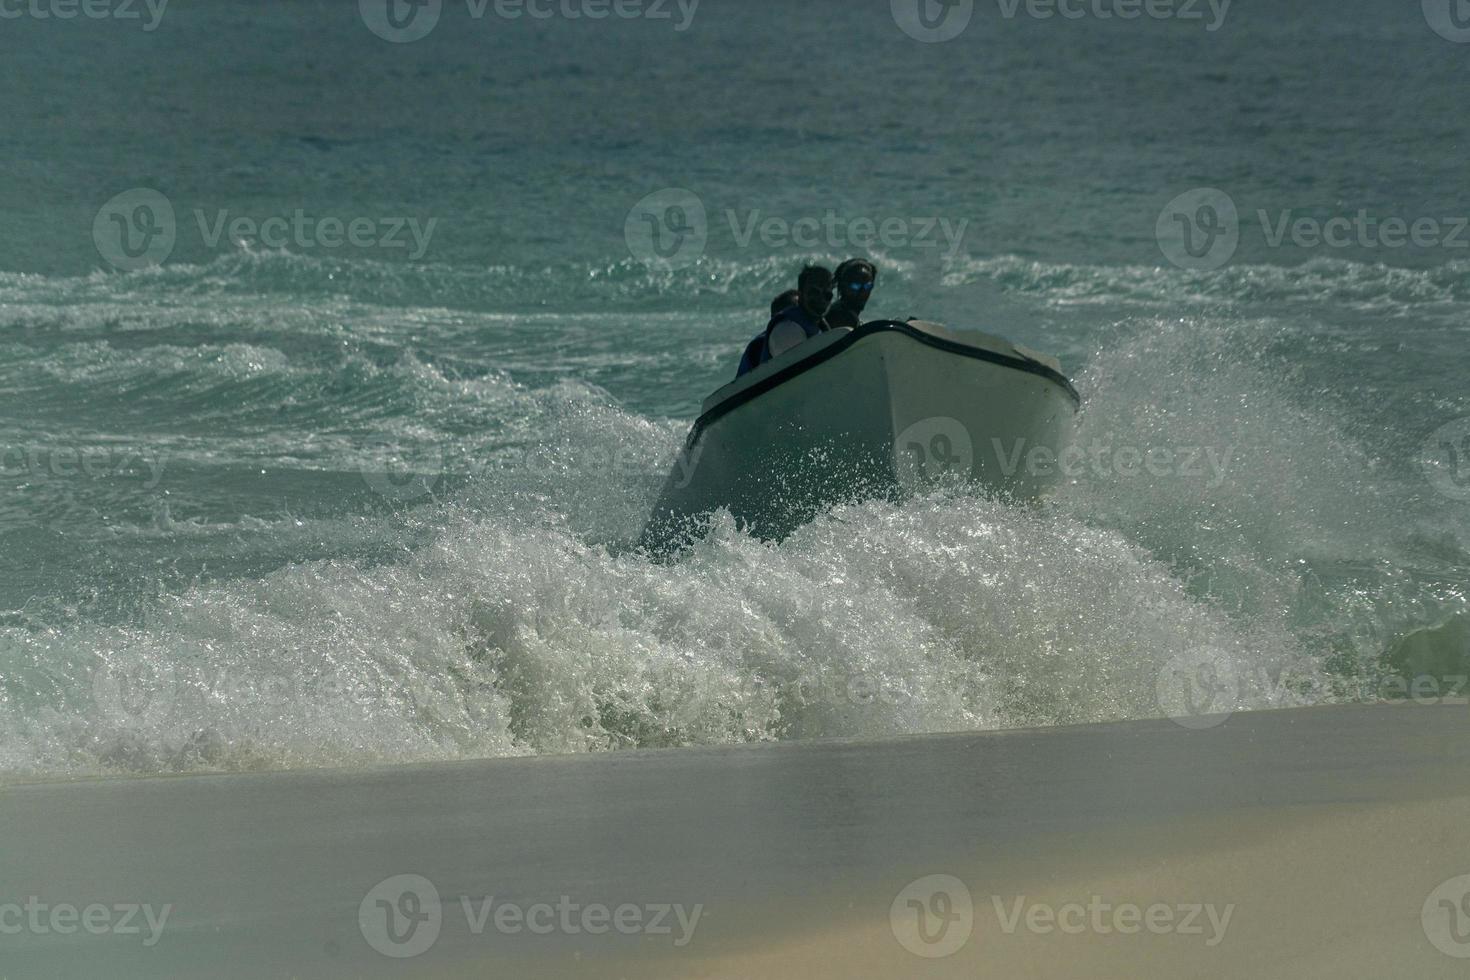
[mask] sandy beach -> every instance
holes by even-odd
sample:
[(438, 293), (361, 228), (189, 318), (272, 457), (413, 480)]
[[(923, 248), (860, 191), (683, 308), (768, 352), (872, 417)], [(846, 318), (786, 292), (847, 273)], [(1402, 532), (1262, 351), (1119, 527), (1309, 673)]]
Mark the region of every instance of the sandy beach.
[(886, 977), (891, 976), (1449, 977), (1463, 975), (1465, 953), (1453, 879), (1470, 871), (1463, 845), (1470, 804), (1470, 730), (1463, 706), (1383, 705), (1240, 714), (1203, 731), (1160, 720), (1042, 730), (523, 759), (394, 768), (16, 785), (0, 794), (5, 890), (0, 896), (0, 974), (8, 978), (98, 976)]

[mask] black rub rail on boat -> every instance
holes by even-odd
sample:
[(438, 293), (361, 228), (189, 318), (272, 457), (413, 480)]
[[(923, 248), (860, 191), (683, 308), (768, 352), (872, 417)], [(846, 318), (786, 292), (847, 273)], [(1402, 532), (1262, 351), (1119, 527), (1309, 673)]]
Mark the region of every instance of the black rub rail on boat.
[(906, 322), (888, 320), (865, 323), (840, 340), (805, 358), (799, 360), (746, 389), (723, 400), (698, 418), (691, 429), (686, 443), (692, 445), (706, 427), (730, 411), (808, 370), (840, 354), (864, 338), (882, 332), (899, 332), (920, 343), (951, 353), (997, 364), (1037, 375), (1062, 387), (1077, 406), (1081, 406), (1080, 396), (1069, 379), (1049, 366), (1019, 354), (1015, 356), (950, 340), (916, 329)]

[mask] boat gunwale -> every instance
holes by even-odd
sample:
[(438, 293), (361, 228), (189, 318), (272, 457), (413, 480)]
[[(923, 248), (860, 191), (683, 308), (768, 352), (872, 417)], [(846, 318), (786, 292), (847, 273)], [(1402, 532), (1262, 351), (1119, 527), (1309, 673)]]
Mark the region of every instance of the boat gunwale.
[(707, 427), (729, 412), (813, 368), (848, 350), (859, 341), (878, 334), (893, 332), (937, 349), (1037, 375), (1061, 387), (1073, 399), (1074, 411), (1080, 408), (1081, 398), (1070, 380), (1059, 371), (1019, 353), (1013, 356), (989, 349), (974, 346), (919, 329), (907, 322), (883, 320), (865, 323), (837, 341), (772, 373), (749, 387), (731, 394), (700, 414), (691, 428), (686, 445), (693, 445)]

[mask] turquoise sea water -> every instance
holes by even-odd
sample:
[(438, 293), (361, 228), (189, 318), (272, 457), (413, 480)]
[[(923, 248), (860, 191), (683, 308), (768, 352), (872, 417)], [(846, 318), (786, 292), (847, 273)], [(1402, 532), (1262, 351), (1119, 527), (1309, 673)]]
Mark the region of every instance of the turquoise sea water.
[[(368, 28), (372, 3), (177, 4), (156, 19), (18, 16), (1, 22), (0, 360), (0, 770), (9, 775), (279, 767), (836, 735), (872, 735), (1159, 715), (1158, 678), (1194, 650), (1223, 651), (1237, 666), (1241, 706), (1365, 696), (1396, 642), (1465, 613), (1470, 483), (1458, 455), (1469, 432), (1470, 231), (1465, 166), (1470, 45), (1443, 36), (1419, 4), (1301, 2), (1185, 18), (1038, 17), (982, 2), (957, 38), (925, 44), (903, 31), (897, 3), (706, 2), (661, 16), (509, 18), (446, 2), (427, 37), (393, 44)], [(843, 507), (774, 547), (722, 521), (684, 563), (656, 565), (629, 548), (701, 399), (731, 375), (741, 347), (802, 263), (870, 253), (882, 270), (871, 313), (985, 328), (1060, 357), (1085, 399), (1080, 438), (1094, 459), (1039, 510), (962, 497)], [(1193, 220), (1199, 246), (1227, 199), (1237, 215), (1234, 251), (1187, 258), (1158, 230)], [(1336, 218), (1337, 244), (1312, 238)]]

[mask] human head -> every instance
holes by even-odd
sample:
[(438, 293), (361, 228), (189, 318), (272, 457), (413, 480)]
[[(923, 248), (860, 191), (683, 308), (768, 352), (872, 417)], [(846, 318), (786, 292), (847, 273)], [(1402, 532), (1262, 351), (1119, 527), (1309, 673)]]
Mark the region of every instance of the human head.
[(771, 314), (774, 316), (791, 307), (798, 304), (800, 294), (797, 289), (789, 289), (776, 297), (771, 304)]
[(833, 293), (833, 274), (823, 266), (807, 266), (802, 270), (798, 279), (799, 304), (806, 313), (814, 317), (821, 317), (826, 313), (832, 303)]
[(866, 259), (852, 258), (839, 265), (835, 274), (838, 300), (845, 307), (855, 312), (861, 312), (865, 307), (872, 294), (876, 281), (876, 266)]

